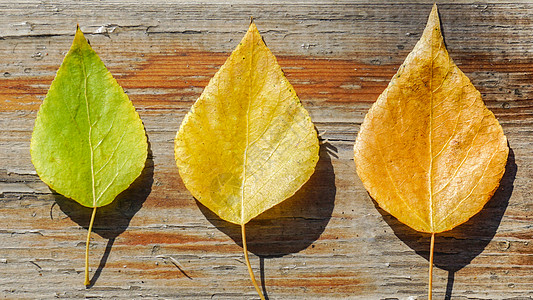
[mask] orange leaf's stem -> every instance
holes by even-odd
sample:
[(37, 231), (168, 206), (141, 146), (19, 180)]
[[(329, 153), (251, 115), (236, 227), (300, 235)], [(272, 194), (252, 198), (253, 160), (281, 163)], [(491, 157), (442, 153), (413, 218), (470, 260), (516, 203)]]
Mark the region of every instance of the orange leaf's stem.
[(429, 268), (429, 279), (428, 296), (428, 300), (432, 300), (432, 283), (433, 267), (434, 247), (435, 233), (432, 233), (431, 237), (430, 248)]
[(244, 224), (241, 224), (242, 234), (242, 239), (244, 255), (249, 274), (253, 284), (261, 300), (265, 300), (265, 299), (257, 283), (252, 269), (250, 263), (248, 255), (247, 246), (246, 241), (245, 226)]
[(89, 286), (91, 282), (90, 283), (89, 274), (89, 251), (90, 237), (95, 217), (96, 213), (96, 208), (98, 207), (94, 207), (93, 210), (91, 217), (89, 226), (88, 231), (86, 243), (85, 265), (85, 280), (84, 284), (85, 286)]

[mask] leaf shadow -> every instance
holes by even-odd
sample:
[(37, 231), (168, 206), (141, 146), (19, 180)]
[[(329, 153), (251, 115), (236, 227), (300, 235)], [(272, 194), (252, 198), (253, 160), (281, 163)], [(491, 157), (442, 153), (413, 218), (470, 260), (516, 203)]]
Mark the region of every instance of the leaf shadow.
[[(513, 150), (509, 146), (509, 153), (504, 173), (498, 189), (482, 210), (466, 222), (449, 231), (441, 233), (435, 235), (434, 265), (448, 272), (448, 281), (444, 299), (451, 299), (455, 273), (467, 265), (485, 249), (495, 235), (509, 202), (513, 190), (517, 167)], [(400, 222), (394, 217), (379, 207), (376, 201), (372, 199), (376, 208), (380, 212), (384, 219), (393, 230), (395, 235), (418, 254), (429, 261), (430, 234), (418, 232)]]
[[(268, 298), (265, 288), (264, 259), (279, 257), (298, 252), (305, 249), (318, 239), (326, 227), (331, 217), (336, 193), (335, 176), (330, 156), (336, 156), (337, 148), (327, 142), (320, 145), (319, 158), (315, 171), (311, 177), (296, 194), (266, 211), (246, 224), (247, 250), (260, 257), (260, 275), (264, 295)], [(223, 220), (198, 201), (195, 202), (208, 221), (232, 239), (237, 244), (242, 247), (241, 226)]]
[[(136, 213), (140, 210), (151, 191), (153, 182), (154, 166), (150, 142), (147, 139), (148, 145), (148, 153), (144, 168), (138, 178), (125, 190), (116, 197), (114, 201), (107, 205), (97, 209), (92, 232), (108, 240), (104, 253), (100, 260), (99, 266), (92, 277), (91, 283), (87, 288), (92, 287), (99, 277), (106, 263), (115, 240), (119, 235), (127, 229), (131, 220)], [(81, 205), (75, 201), (53, 191), (55, 200), (61, 211), (80, 226), (88, 230), (91, 215), (93, 209)]]

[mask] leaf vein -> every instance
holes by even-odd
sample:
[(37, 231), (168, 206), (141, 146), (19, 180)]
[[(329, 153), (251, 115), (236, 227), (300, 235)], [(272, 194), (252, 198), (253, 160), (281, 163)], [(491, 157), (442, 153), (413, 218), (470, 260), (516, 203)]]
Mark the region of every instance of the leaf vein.
[(117, 170), (113, 178), (106, 187), (100, 194), (95, 201), (95, 203), (97, 203), (114, 182), (120, 173), (119, 174), (118, 169), (122, 169), (125, 165), (127, 162), (127, 160), (125, 160), (123, 164), (119, 167), (121, 168), (117, 168)]
[[(273, 172), (271, 176), (266, 180), (265, 180), (263, 185), (256, 190), (251, 196), (250, 199), (253, 199), (259, 192), (259, 191), (263, 189), (279, 171), (283, 169), (283, 167), (295, 157), (298, 152), (299, 151), (293, 151), (291, 155), (289, 157), (279, 164), (280, 166), (277, 170)], [(298, 142), (297, 144), (303, 140), (304, 140), (314, 131), (310, 130), (309, 130), (306, 135), (301, 138)]]
[(470, 191), (467, 196), (460, 200), (450, 212), (445, 215), (439, 223), (439, 225), (441, 224), (447, 219), (456, 211), (458, 210), (462, 203), (470, 197), (481, 181), (490, 164), (494, 157), (497, 152), (496, 150), (495, 152), (493, 152), (490, 159), (485, 167), (481, 176), (476, 184)]
[[(480, 125), (477, 131), (470, 144), (467, 152), (465, 156), (454, 172), (454, 174), (450, 177), (448, 181), (444, 186), (433, 194), (437, 194), (441, 192), (450, 184), (457, 174), (466, 160), (467, 160), (471, 150), (473, 149), (473, 145), (479, 133), (483, 127), (481, 123)], [(480, 124), (481, 122), (482, 123), (485, 117), (481, 120)]]
[(94, 148), (94, 150), (98, 149), (99, 147), (102, 143), (107, 137), (112, 130), (113, 128), (114, 123), (117, 118), (118, 114), (115, 113), (111, 124), (108, 130), (104, 136), (102, 137), (98, 143)]
[(117, 151), (126, 133), (125, 131), (124, 131), (116, 145), (116, 146), (109, 157), (99, 170), (95, 173), (98, 174), (107, 166), (107, 165), (112, 159)]
[(82, 70), (84, 77), (84, 98), (86, 105), (88, 124), (89, 128), (88, 135), (88, 139), (90, 154), (91, 179), (92, 192), (93, 206), (94, 208), (96, 205), (96, 198), (95, 183), (94, 160), (94, 150), (92, 144), (92, 124), (90, 116), (90, 111), (89, 100), (87, 94), (88, 76), (85, 65), (84, 57), (81, 49), (79, 50), (81, 59)]
[(434, 159), (441, 155), (449, 145), (449, 143), (453, 138), (457, 132), (458, 124), (460, 123), (459, 120), (463, 112), (464, 111), (469, 108), (473, 106), (476, 101), (475, 97), (469, 106), (466, 107), (462, 106), (459, 112), (459, 114), (453, 130), (450, 136), (445, 143), (441, 149), (434, 157)]
[(418, 215), (418, 214), (408, 203), (403, 197), (395, 183), (390, 172), (387, 164), (383, 155), (381, 147), (378, 144), (376, 150), (377, 148), (380, 157), (383, 162), (383, 165), (386, 171), (390, 181), (395, 191), (399, 198), (403, 202), (404, 202), (406, 208), (412, 212), (421, 222), (427, 225), (428, 225), (426, 221), (422, 219), (422, 217)]

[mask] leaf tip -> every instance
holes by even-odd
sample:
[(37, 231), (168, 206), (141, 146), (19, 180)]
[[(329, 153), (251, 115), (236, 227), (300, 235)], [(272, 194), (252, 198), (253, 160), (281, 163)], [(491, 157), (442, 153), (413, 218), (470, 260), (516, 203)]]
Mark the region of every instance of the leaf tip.
[(440, 33), (437, 34), (441, 36), (440, 31), (441, 31), (440, 20), (436, 2), (434, 3), (430, 14), (428, 18), (427, 24), (424, 30), (423, 37), (424, 35), (426, 39), (431, 39), (431, 37), (435, 37), (433, 34), (435, 31)]
[(439, 17), (438, 10), (436, 2), (433, 5), (429, 18), (428, 25), (431, 23), (433, 24), (436, 23), (436, 25), (440, 27), (440, 22)]
[(80, 27), (79, 23), (77, 23), (76, 28), (76, 34), (74, 35), (79, 36), (79, 35), (83, 36), (83, 33)]
[(76, 27), (75, 40), (79, 38), (84, 38), (83, 32), (81, 30), (79, 25), (78, 23)]
[(76, 47), (83, 47), (81, 46), (85, 44), (89, 45), (89, 42), (85, 37), (81, 29), (80, 30), (79, 22), (77, 25), (76, 32), (74, 37), (73, 46), (76, 45)]
[(437, 3), (435, 2), (432, 7), (431, 16), (437, 16), (438, 18), (438, 12)]
[(258, 33), (258, 30), (255, 24), (253, 16), (251, 16), (250, 19), (250, 23), (248, 31), (250, 32), (257, 31)]

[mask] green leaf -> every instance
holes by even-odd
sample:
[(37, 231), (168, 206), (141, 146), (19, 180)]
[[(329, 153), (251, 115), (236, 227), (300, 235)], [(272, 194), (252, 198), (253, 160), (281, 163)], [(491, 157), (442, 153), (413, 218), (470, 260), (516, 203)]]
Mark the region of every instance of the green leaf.
[(144, 166), (147, 155), (147, 140), (142, 122), (128, 97), (87, 42), (78, 28), (71, 49), (67, 54), (41, 106), (36, 120), (31, 143), (31, 151), (32, 161), (40, 178), (57, 192), (78, 202), (86, 207), (99, 207), (111, 203), (117, 195), (128, 187), (140, 174)]
[(91, 231), (96, 213), (96, 208), (110, 203), (140, 175), (144, 167), (147, 156), (148, 146), (143, 124), (129, 99), (86, 40), (78, 27), (72, 45), (63, 62), (39, 110), (31, 140), (31, 153), (32, 161), (40, 178), (57, 192), (78, 202), (82, 205), (94, 208), (89, 226), (86, 245), (85, 268), (85, 285), (89, 285), (88, 268), (88, 253)]

